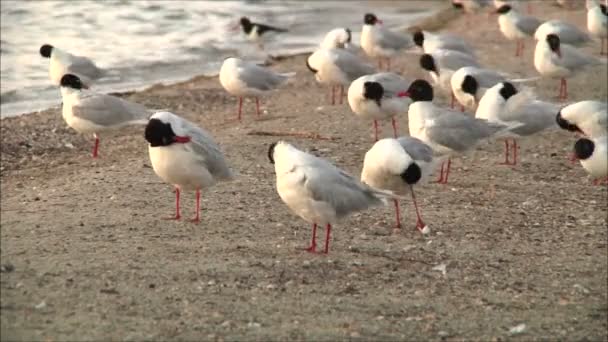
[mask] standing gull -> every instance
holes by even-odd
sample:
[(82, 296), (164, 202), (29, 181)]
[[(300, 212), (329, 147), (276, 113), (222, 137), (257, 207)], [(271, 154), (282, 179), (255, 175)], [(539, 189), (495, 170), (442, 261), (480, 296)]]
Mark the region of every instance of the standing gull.
[(608, 48), (606, 52), (604, 51), (605, 42), (608, 38), (608, 15), (607, 6), (603, 4), (598, 4), (596, 0), (587, 0), (587, 28), (590, 33), (601, 40), (601, 50), (600, 55), (608, 54)]
[(461, 107), (475, 110), (479, 101), (488, 89), (498, 83), (506, 80), (505, 75), (493, 70), (467, 66), (459, 69), (453, 74), (450, 81), (452, 92), (457, 101), (463, 106)]
[(524, 39), (533, 36), (537, 28), (541, 25), (541, 21), (535, 17), (524, 15), (519, 13), (509, 5), (504, 5), (495, 12), (499, 14), (498, 22), (500, 30), (507, 39), (516, 41), (516, 51), (515, 56), (523, 56), (524, 44)]
[(590, 100), (573, 103), (562, 108), (556, 115), (556, 121), (560, 128), (570, 131), (581, 133), (588, 137), (593, 138), (608, 135), (608, 104), (605, 102)]
[[(416, 200), (413, 187), (424, 182), (432, 171), (433, 163), (433, 149), (420, 140), (412, 137), (401, 137), (397, 139), (388, 138), (380, 140), (365, 154), (364, 163), (361, 178), (362, 182), (374, 188), (387, 190), (401, 196), (411, 194), (417, 217), (416, 228), (423, 233), (428, 233), (430, 229), (426, 226), (421, 217)], [(399, 204), (398, 200), (394, 199), (397, 229), (401, 228)]]
[(451, 164), (450, 155), (463, 153), (477, 145), (482, 140), (494, 137), (499, 133), (506, 131), (511, 127), (502, 124), (492, 123), (482, 119), (473, 118), (462, 113), (438, 107), (433, 104), (433, 88), (426, 80), (416, 80), (410, 86), (407, 91), (399, 95), (411, 97), (413, 103), (409, 105), (408, 115), (410, 136), (418, 138), (433, 148), (434, 155), (448, 158), (447, 166), (442, 163), (440, 175), (437, 183), (447, 184)]
[(352, 111), (357, 115), (367, 119), (373, 119), (375, 136), (375, 141), (378, 141), (378, 124), (377, 120), (384, 120), (391, 119), (395, 138), (398, 136), (395, 119), (395, 115), (407, 113), (410, 99), (403, 97), (397, 95), (409, 87), (410, 82), (395, 73), (379, 73), (377, 74), (363, 76), (352, 82), (348, 90), (348, 101)]
[(285, 142), (280, 141), (269, 146), (268, 155), (270, 161), (275, 167), (277, 192), (285, 204), (295, 213), (308, 222), (313, 224), (311, 245), (306, 250), (310, 252), (316, 252), (316, 230), (318, 225), (326, 226), (326, 236), (324, 253), (328, 253), (332, 225), (338, 220), (348, 215), (371, 207), (385, 204), (387, 198), (398, 198), (385, 191), (374, 189), (364, 184), (325, 160), (304, 152)]
[(151, 113), (142, 105), (124, 100), (110, 95), (102, 94), (83, 89), (84, 87), (79, 77), (71, 74), (66, 74), (61, 79), (61, 90), (63, 103), (62, 114), (65, 121), (69, 126), (78, 132), (86, 134), (93, 133), (95, 140), (93, 155), (95, 159), (98, 155), (99, 139), (98, 134), (103, 131), (120, 128), (129, 125), (145, 125)]
[(200, 219), (200, 191), (209, 187), (220, 181), (231, 180), (234, 176), (228, 167), (227, 163), (219, 147), (207, 132), (188, 121), (170, 112), (158, 112), (151, 117), (145, 129), (145, 138), (149, 144), (149, 155), (154, 172), (164, 181), (174, 185), (176, 197), (176, 211), (175, 216), (168, 218), (177, 220), (181, 219), (180, 204), (180, 194), (182, 190), (196, 190), (196, 212), (192, 221), (198, 223)]
[[(519, 92), (511, 82), (502, 82), (497, 84), (488, 90), (480, 101), (475, 117), (493, 122), (507, 125), (520, 124), (520, 126), (511, 130), (505, 140), (505, 160), (503, 164), (508, 165), (516, 165), (518, 149), (516, 138), (535, 134), (549, 128), (556, 127), (554, 116), (559, 107), (554, 104), (537, 100), (528, 92)], [(510, 148), (512, 152), (513, 157), (510, 161), (509, 154)], [(509, 142), (511, 140), (511, 149)]]
[(344, 87), (350, 85), (351, 82), (364, 75), (372, 74), (376, 71), (373, 66), (367, 64), (355, 55), (343, 49), (332, 48), (330, 49), (319, 49), (309, 56), (306, 61), (306, 65), (309, 70), (314, 73), (316, 79), (318, 83), (331, 85), (331, 104), (335, 105), (335, 94), (336, 86), (340, 88), (339, 100), (342, 104), (344, 93)]
[(377, 18), (374, 14), (369, 13), (364, 15), (364, 23), (361, 34), (361, 46), (369, 57), (378, 59), (378, 67), (382, 70), (382, 60), (386, 60), (386, 71), (390, 70), (391, 62), (391, 58), (402, 50), (407, 49), (413, 46), (413, 42), (409, 36), (390, 31), (384, 27), (382, 21)]
[(45, 57), (50, 59), (49, 70), (49, 75), (52, 82), (56, 85), (60, 86), (62, 77), (67, 74), (72, 74), (78, 76), (85, 88), (89, 88), (94, 80), (101, 78), (106, 72), (102, 69), (96, 66), (93, 61), (86, 57), (74, 55), (48, 44), (41, 45), (40, 52), (41, 56)]
[(545, 39), (548, 34), (555, 34), (559, 36), (562, 43), (573, 45), (580, 45), (585, 44), (591, 41), (591, 37), (585, 32), (580, 30), (576, 26), (561, 20), (549, 20), (539, 26), (534, 34), (535, 41)]
[(238, 112), (238, 120), (241, 120), (243, 97), (247, 96), (251, 96), (255, 97), (257, 115), (260, 115), (259, 97), (269, 92), (274, 90), (286, 82), (292, 74), (281, 74), (251, 62), (244, 61), (238, 58), (231, 57), (224, 60), (223, 64), (220, 70), (219, 79), (222, 86), (231, 94), (239, 97)]

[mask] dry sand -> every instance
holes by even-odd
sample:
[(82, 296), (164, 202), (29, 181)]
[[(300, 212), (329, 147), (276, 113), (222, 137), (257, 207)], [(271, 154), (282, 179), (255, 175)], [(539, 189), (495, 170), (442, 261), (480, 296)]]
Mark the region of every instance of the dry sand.
[[(222, 146), (233, 168), (241, 174), (235, 181), (218, 185), (203, 194), (201, 224), (159, 220), (174, 211), (172, 187), (159, 181), (150, 166), (141, 127), (103, 135), (99, 160), (91, 159), (92, 138), (78, 135), (63, 123), (59, 109), (2, 120), (1, 253), (2, 261), (0, 311), (2, 340), (377, 340), (475, 339), (480, 340), (607, 340), (607, 188), (592, 185), (580, 165), (572, 165), (565, 159), (576, 137), (556, 130), (521, 141), (521, 164), (513, 168), (497, 165), (502, 159), (502, 141), (484, 144), (466, 156), (455, 158), (449, 185), (428, 184), (417, 191), (424, 218), (434, 231), (426, 237), (414, 230), (415, 217), (411, 203), (402, 203), (405, 230), (392, 235), (393, 207), (361, 213), (336, 224), (329, 256), (311, 255), (296, 249), (309, 243), (310, 226), (287, 210), (276, 193), (273, 168), (266, 158), (267, 146), (278, 138), (248, 135), (250, 131), (315, 132), (334, 141), (285, 137), (300, 148), (312, 150), (357, 176), (372, 139), (371, 123), (354, 117), (347, 105), (327, 106), (324, 92), (306, 69), (304, 56), (287, 59), (273, 66), (278, 70), (298, 72), (296, 79), (263, 103), (264, 115), (257, 120), (253, 101), (246, 102), (243, 123), (234, 122), (236, 101), (222, 90), (217, 79), (199, 78), (176, 86), (159, 86), (123, 96), (153, 108), (167, 108), (207, 128)], [(475, 33), (464, 26), (464, 18), (456, 18), (446, 28), (469, 39), (479, 50), (482, 64), (522, 76), (535, 74), (532, 63), (533, 43), (528, 40), (524, 59), (513, 58), (514, 43), (506, 43), (495, 23), (478, 14)], [(606, 66), (582, 73), (570, 80), (571, 101), (607, 98)], [(536, 13), (546, 18), (561, 17), (584, 27), (584, 11), (565, 12), (547, 4), (535, 4)], [(410, 77), (427, 77), (419, 69), (416, 56), (401, 57), (397, 64)], [(540, 97), (553, 100), (559, 82), (544, 79), (535, 84)], [(187, 193), (182, 200), (185, 217), (193, 214), (193, 194)], [(515, 334), (509, 329), (525, 323), (523, 333)], [(389, 122), (383, 125), (384, 137), (392, 133)], [(598, 54), (598, 44), (584, 50)], [(400, 119), (400, 131), (406, 132), (405, 119)], [(445, 273), (433, 269), (445, 264)], [(443, 95), (437, 102), (448, 103)]]

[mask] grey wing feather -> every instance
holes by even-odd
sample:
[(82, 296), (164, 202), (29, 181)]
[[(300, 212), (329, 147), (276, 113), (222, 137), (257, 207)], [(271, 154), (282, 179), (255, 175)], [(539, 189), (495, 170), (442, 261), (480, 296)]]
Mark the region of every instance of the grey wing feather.
[(318, 201), (330, 203), (335, 210), (338, 218), (342, 217), (350, 213), (368, 208), (368, 207), (384, 204), (373, 189), (363, 184), (359, 181), (331, 164), (321, 159), (316, 158), (314, 162), (308, 165), (301, 165), (305, 171), (304, 185), (309, 192), (312, 198)]
[(117, 97), (103, 94), (95, 94), (90, 96), (82, 98), (79, 105), (72, 107), (72, 112), (74, 116), (90, 121), (97, 125), (110, 127), (117, 126), (121, 126), (131, 124), (145, 124), (151, 112), (143, 106), (139, 104), (127, 101)]
[(565, 67), (569, 69), (577, 69), (581, 68), (590, 64), (600, 64), (601, 62), (597, 59), (591, 56), (585, 54), (574, 47), (566, 44), (561, 44), (560, 48), (562, 52), (562, 57), (557, 59), (557, 64)]
[(386, 29), (383, 29), (378, 41), (378, 45), (384, 49), (398, 50), (408, 48), (413, 45), (413, 40), (408, 36), (404, 34), (398, 34)]
[(239, 77), (242, 81), (246, 83), (248, 87), (260, 90), (265, 91), (273, 90), (286, 81), (288, 77), (274, 72), (265, 68), (256, 65), (252, 63), (253, 64), (248, 64), (244, 67), (240, 68)]
[(373, 75), (373, 77), (370, 77), (370, 80), (377, 82), (381, 84), (384, 90), (384, 97), (392, 97), (397, 95), (397, 93), (407, 90), (410, 84), (410, 82), (406, 80), (402, 77), (394, 73), (386, 72)]
[(505, 77), (499, 73), (491, 70), (485, 69), (479, 69), (473, 75), (481, 87), (486, 88), (492, 87), (498, 83), (505, 81)]
[(499, 115), (499, 119), (506, 122), (511, 122), (513, 121), (522, 123), (523, 125), (510, 130), (519, 135), (528, 135), (536, 133), (545, 129), (556, 125), (555, 116), (559, 109), (559, 107), (553, 104), (535, 100), (529, 95), (525, 93), (518, 93), (509, 99), (505, 108)]
[(104, 70), (96, 66), (89, 58), (81, 56), (76, 56), (72, 55), (72, 63), (67, 67), (68, 71), (81, 75), (85, 76), (88, 78), (93, 80), (101, 77), (105, 74)]
[(447, 147), (458, 152), (462, 152), (475, 145), (480, 140), (489, 137), (498, 132), (507, 128), (505, 125), (488, 122), (487, 120), (479, 119), (470, 117), (458, 112), (451, 112), (434, 119), (434, 124), (426, 129), (427, 135), (434, 141), (439, 144)]
[(521, 16), (515, 23), (516, 27), (521, 31), (527, 34), (528, 35), (533, 35), (538, 27), (543, 23), (538, 19), (534, 17), (528, 16)]
[(192, 145), (191, 143), (192, 148), (197, 155), (201, 157), (200, 163), (207, 169), (211, 175), (219, 179), (226, 180), (232, 179), (234, 176), (228, 165), (226, 160), (218, 145), (207, 132), (193, 124), (184, 120), (186, 123), (185, 127), (186, 133), (191, 139)]
[(479, 65), (475, 58), (469, 55), (455, 51), (446, 50), (437, 55), (437, 59), (439, 66), (440, 70), (443, 69), (457, 70), (463, 67), (470, 66), (478, 67)]
[(372, 66), (363, 62), (357, 57), (346, 51), (341, 51), (338, 57), (335, 61), (336, 66), (345, 73), (351, 82), (360, 77), (366, 75), (372, 74), (375, 72), (375, 68)]
[(580, 30), (575, 26), (567, 23), (563, 23), (564, 27), (559, 33), (559, 38), (560, 36), (561, 41), (567, 44), (580, 44), (585, 43), (591, 41), (590, 36), (586, 33)]
[(415, 160), (421, 160), (427, 162), (431, 162), (433, 158), (433, 152), (432, 148), (419, 139), (409, 136), (405, 136), (397, 139), (397, 140), (407, 153)]

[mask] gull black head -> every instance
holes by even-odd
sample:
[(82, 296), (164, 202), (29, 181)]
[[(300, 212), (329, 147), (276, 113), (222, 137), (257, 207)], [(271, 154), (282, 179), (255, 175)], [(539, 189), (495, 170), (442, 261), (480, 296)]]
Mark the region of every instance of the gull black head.
[(586, 138), (582, 138), (577, 141), (576, 142), (574, 146), (574, 153), (577, 159), (581, 160), (585, 160), (591, 157), (594, 151), (595, 147), (595, 145), (593, 141)]
[(513, 95), (517, 94), (517, 90), (513, 85), (512, 83), (508, 82), (503, 82), (503, 86), (500, 90), (499, 92), (502, 97), (503, 97), (505, 101), (509, 99)]
[(380, 106), (382, 95), (383, 97), (384, 91), (384, 90), (381, 84), (377, 82), (365, 82), (363, 86), (364, 86), (364, 89), (363, 96), (367, 99), (373, 100)]
[(605, 16), (608, 16), (608, 10), (607, 6), (603, 4), (599, 4), (601, 11)]
[(243, 29), (244, 32), (246, 33), (250, 33), (252, 29), (253, 25), (249, 18), (245, 17), (241, 17), (240, 20), (240, 24)]
[(176, 142), (175, 141), (176, 135), (173, 130), (170, 123), (166, 123), (156, 118), (152, 118), (154, 119), (150, 119), (145, 129), (145, 139), (149, 142), (151, 147), (168, 146)]
[(66, 74), (61, 78), (60, 85), (62, 87), (66, 87), (74, 89), (81, 89), (86, 88), (83, 84), (79, 77), (72, 74)]
[(364, 15), (364, 24), (374, 25), (379, 22), (378, 18), (373, 14), (372, 13), (368, 13)]
[(500, 14), (504, 14), (509, 13), (512, 9), (513, 8), (509, 5), (504, 5), (502, 6), (496, 10), (496, 13)]
[(568, 131), (575, 132), (582, 132), (577, 125), (573, 124), (562, 118), (561, 111), (557, 113), (556, 118), (556, 122), (560, 128), (561, 128)]
[(425, 80), (417, 79), (410, 85), (406, 93), (411, 99), (413, 102), (420, 101), (433, 101), (433, 89), (431, 85)]
[(345, 30), (347, 34), (347, 42), (350, 43), (351, 43), (352, 35), (352, 33), (350, 29), (349, 28), (345, 28)]
[(452, 3), (452, 7), (456, 9), (463, 9), (463, 7), (462, 3), (453, 1), (450, 3)]
[(466, 75), (462, 82), (461, 87), (462, 91), (469, 94), (475, 96), (479, 86), (477, 81), (474, 77), (470, 75)]
[(432, 71), (438, 74), (439, 74), (439, 72), (436, 65), (433, 57), (429, 54), (423, 54), (420, 58), (420, 66), (424, 69), (430, 72)]
[(423, 45), (424, 39), (424, 35), (422, 31), (419, 30), (413, 33), (413, 40), (417, 46), (422, 47)]
[(401, 177), (408, 185), (412, 185), (417, 183), (421, 178), (422, 175), (420, 167), (415, 163), (413, 163), (409, 165), (409, 166), (405, 171), (401, 173)]
[(274, 151), (277, 144), (277, 142), (275, 142), (270, 145), (269, 144), (268, 153), (268, 157), (270, 161), (271, 164), (275, 164), (274, 157)]
[(47, 44), (45, 44), (41, 46), (39, 51), (41, 55), (42, 56), (46, 58), (50, 58), (53, 47), (54, 46)]
[(560, 50), (560, 39), (558, 35), (554, 34), (549, 34), (546, 36), (546, 40), (551, 50), (559, 55), (561, 55)]

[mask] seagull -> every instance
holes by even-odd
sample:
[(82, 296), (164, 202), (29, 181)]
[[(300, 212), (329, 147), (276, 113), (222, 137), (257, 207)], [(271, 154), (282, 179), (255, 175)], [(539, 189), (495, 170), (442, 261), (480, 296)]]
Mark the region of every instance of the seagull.
[[(411, 193), (417, 217), (416, 228), (426, 235), (430, 230), (423, 221), (420, 214), (414, 193), (414, 185), (422, 184), (430, 174), (434, 165), (432, 148), (417, 138), (411, 137), (401, 137), (397, 139), (387, 138), (377, 141), (365, 155), (361, 179), (363, 183), (377, 189), (387, 190), (399, 195), (404, 196)], [(398, 200), (394, 199), (396, 218), (396, 228), (401, 229), (399, 204)]]
[(176, 215), (167, 219), (177, 220), (181, 219), (180, 204), (180, 194), (182, 190), (196, 190), (196, 216), (190, 221), (198, 223), (200, 219), (200, 191), (210, 187), (219, 181), (227, 181), (233, 179), (234, 175), (228, 166), (224, 156), (219, 147), (208, 133), (194, 124), (170, 112), (158, 112), (151, 116), (145, 129), (145, 138), (149, 144), (148, 150), (153, 170), (164, 181), (174, 185), (176, 197)]
[[(529, 92), (519, 92), (511, 82), (501, 82), (488, 89), (480, 101), (475, 116), (476, 118), (488, 120), (490, 122), (508, 125), (521, 124), (519, 127), (511, 129), (509, 133), (510, 137), (505, 137), (505, 158), (504, 165), (516, 165), (518, 148), (516, 138), (535, 134), (549, 128), (556, 127), (555, 118), (555, 113), (559, 108), (554, 104), (537, 100)], [(513, 143), (511, 145), (513, 159), (509, 161), (509, 140)]]
[(604, 135), (593, 139), (587, 138), (582, 138), (576, 141), (574, 148), (574, 154), (584, 168), (591, 176), (595, 178), (594, 183), (597, 185), (603, 183), (608, 183), (608, 136)]
[(560, 43), (560, 38), (554, 34), (549, 34), (545, 39), (537, 42), (534, 57), (534, 65), (537, 71), (543, 76), (554, 77), (561, 78), (559, 98), (565, 100), (568, 96), (566, 78), (578, 71), (583, 69), (588, 66), (603, 63), (599, 59), (585, 54), (574, 47), (569, 45)]
[(555, 34), (559, 36), (562, 43), (573, 45), (580, 45), (585, 44), (591, 41), (591, 37), (585, 32), (580, 30), (576, 26), (561, 20), (549, 20), (540, 25), (535, 32), (534, 35), (536, 41), (545, 39), (548, 34)]
[(351, 82), (362, 76), (375, 73), (374, 67), (366, 63), (355, 55), (343, 49), (331, 48), (333, 49), (319, 49), (309, 56), (306, 61), (306, 65), (309, 70), (314, 73), (317, 82), (331, 85), (332, 100), (331, 104), (335, 105), (335, 90), (336, 86), (340, 86), (340, 103), (342, 103), (342, 99), (344, 95), (344, 87), (350, 85)]
[(410, 82), (395, 73), (385, 73), (387, 72), (363, 76), (352, 82), (348, 90), (348, 100), (351, 110), (358, 116), (368, 119), (373, 119), (375, 135), (375, 141), (378, 141), (378, 125), (377, 120), (382, 120), (391, 119), (395, 138), (397, 137), (397, 131), (395, 117), (397, 114), (407, 113), (409, 104), (411, 102), (409, 98), (396, 96), (409, 87)]
[(277, 192), (285, 204), (296, 214), (308, 222), (313, 224), (311, 245), (306, 250), (310, 252), (316, 252), (316, 233), (317, 225), (326, 226), (326, 236), (324, 254), (328, 253), (332, 225), (338, 220), (350, 214), (375, 206), (386, 204), (386, 198), (394, 199), (399, 197), (387, 191), (371, 188), (325, 160), (299, 150), (287, 142), (281, 141), (269, 145), (268, 156), (270, 161), (275, 167)]
[(417, 30), (412, 34), (412, 38), (415, 44), (422, 49), (424, 53), (432, 53), (438, 50), (452, 50), (464, 53), (474, 57), (475, 55), (473, 48), (463, 39), (460, 37), (448, 34), (433, 34), (427, 31)]
[(415, 80), (406, 91), (398, 95), (410, 97), (413, 102), (409, 107), (408, 114), (410, 136), (420, 139), (432, 148), (436, 156), (448, 158), (447, 166), (444, 173), (444, 163), (442, 163), (440, 176), (437, 183), (447, 184), (451, 163), (450, 156), (457, 153), (462, 153), (472, 148), (481, 141), (495, 136), (506, 131), (512, 127), (503, 124), (491, 123), (486, 120), (474, 118), (462, 113), (438, 107), (433, 104), (433, 88), (426, 80)]
[(598, 4), (595, 0), (587, 0), (587, 28), (590, 33), (601, 40), (601, 55), (608, 54), (608, 51), (605, 52), (604, 48), (605, 42), (608, 38), (608, 13), (606, 5), (602, 4)]
[(325, 36), (319, 47), (327, 49), (336, 48), (345, 48), (351, 43), (352, 39), (352, 31), (348, 28), (335, 28), (328, 32)]
[(413, 42), (409, 36), (391, 31), (383, 27), (382, 22), (374, 14), (368, 13), (364, 17), (364, 23), (361, 34), (361, 46), (369, 57), (378, 59), (378, 68), (382, 70), (382, 60), (386, 60), (386, 71), (390, 70), (391, 58), (396, 55), (402, 50), (408, 49), (413, 46)]
[(93, 81), (100, 78), (106, 74), (106, 71), (96, 66), (93, 61), (86, 57), (73, 55), (66, 51), (61, 50), (49, 44), (45, 44), (41, 46), (39, 51), (41, 55), (46, 58), (50, 58), (49, 71), (50, 78), (53, 84), (60, 86), (62, 77), (67, 74), (72, 74), (78, 76), (82, 84), (87, 88), (91, 85)]
[(78, 132), (84, 134), (93, 133), (95, 139), (95, 143), (92, 157), (97, 159), (98, 155), (99, 139), (98, 134), (102, 131), (120, 128), (129, 125), (145, 125), (151, 112), (142, 105), (124, 100), (120, 98), (87, 90), (78, 76), (71, 74), (66, 74), (61, 79), (60, 83), (63, 103), (62, 108), (62, 114), (65, 121), (69, 126)]
[(455, 71), (463, 67), (468, 66), (479, 67), (479, 65), (475, 58), (461, 52), (449, 50), (437, 50), (430, 54), (423, 54), (420, 58), (420, 66), (429, 72), (436, 86), (448, 93), (451, 94), (451, 108), (453, 108), (455, 100), (451, 85), (451, 78)]
[(471, 109), (476, 109), (478, 103), (488, 89), (498, 83), (506, 80), (506, 77), (502, 74), (493, 70), (467, 66), (459, 69), (453, 74), (450, 80), (452, 92), (457, 101), (461, 104), (463, 112), (465, 107)]
[(568, 105), (562, 108), (556, 115), (556, 122), (562, 129), (581, 133), (588, 137), (593, 138), (608, 135), (608, 103), (599, 101), (587, 100)]
[(532, 37), (537, 29), (541, 24), (540, 20), (534, 17), (520, 14), (509, 5), (504, 5), (495, 12), (499, 14), (498, 22), (500, 30), (507, 39), (512, 40), (517, 40), (515, 56), (523, 56), (524, 43), (524, 39), (528, 37)]
[(284, 33), (289, 31), (287, 29), (279, 28), (264, 24), (259, 23), (251, 22), (249, 18), (245, 17), (241, 17), (239, 22), (243, 32), (247, 37), (250, 40), (257, 43), (261, 48), (262, 44), (261, 42), (268, 33)]
[(256, 112), (259, 117), (260, 113), (259, 102), (259, 97), (267, 93), (276, 89), (287, 81), (295, 73), (287, 73), (283, 74), (277, 73), (269, 69), (258, 65), (238, 58), (232, 57), (225, 59), (220, 70), (219, 77), (220, 82), (226, 91), (235, 96), (239, 96), (238, 115), (238, 120), (241, 120), (243, 97), (247, 96), (251, 96), (255, 97), (256, 105)]

